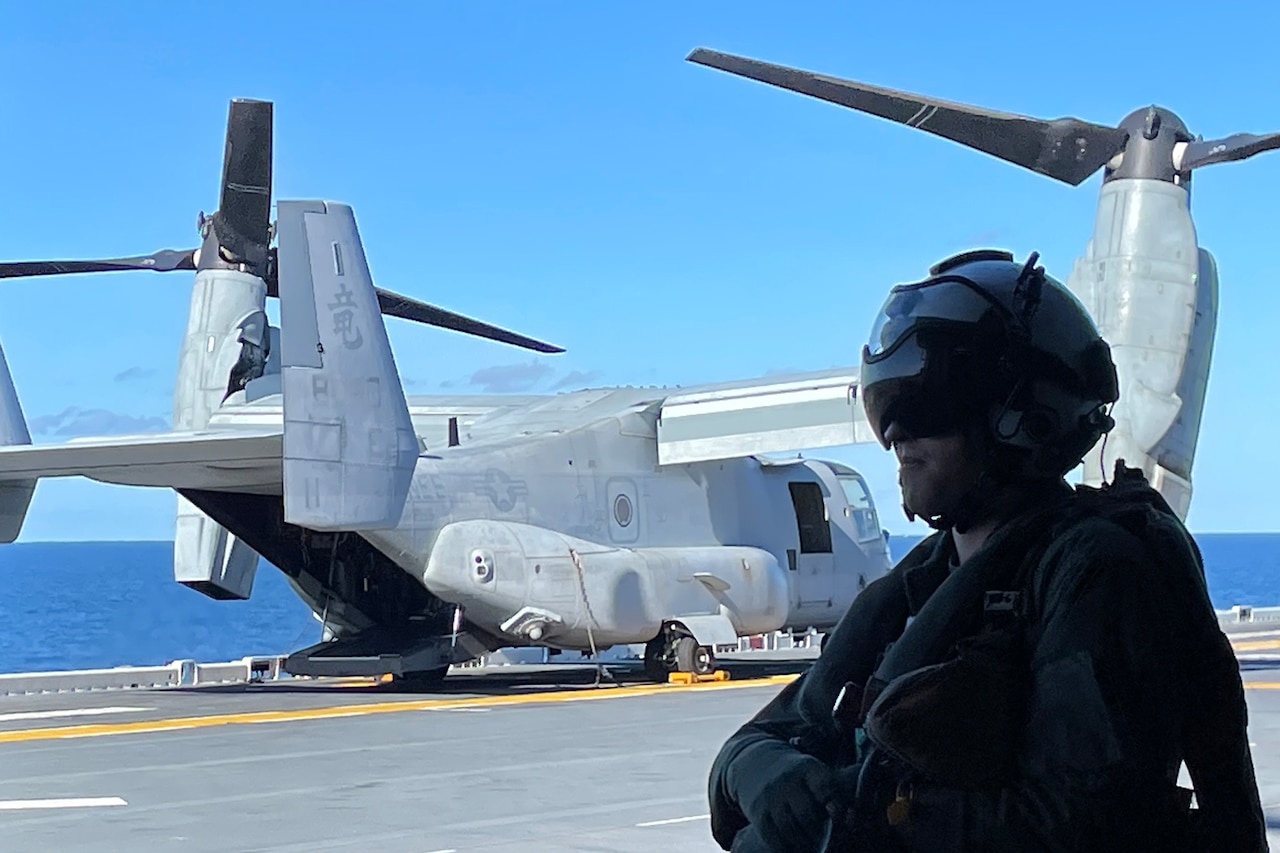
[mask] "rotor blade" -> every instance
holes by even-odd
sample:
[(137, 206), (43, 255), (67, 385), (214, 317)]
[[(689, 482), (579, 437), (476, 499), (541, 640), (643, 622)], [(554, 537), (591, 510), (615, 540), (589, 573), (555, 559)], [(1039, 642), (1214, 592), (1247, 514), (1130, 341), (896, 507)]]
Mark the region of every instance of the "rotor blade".
[[(231, 240), (239, 239), (261, 251), (267, 246), (270, 217), (273, 137), (273, 102), (245, 99), (234, 99), (230, 102), (224, 154), (224, 163), (218, 215), (234, 235)], [(226, 247), (244, 258), (249, 255), (243, 246), (234, 245)]]
[(1242, 160), (1265, 151), (1280, 148), (1280, 133), (1273, 133), (1260, 136), (1246, 133), (1239, 133), (1220, 139), (1188, 143), (1177, 168), (1188, 170), (1215, 163)]
[(440, 308), (396, 293), (376, 288), (379, 303), (383, 314), (393, 316), (465, 333), (546, 353), (564, 352), (563, 348), (535, 340)]
[(698, 47), (686, 60), (797, 92), (920, 129), (1072, 185), (1080, 184), (1122, 149), (1127, 138), (1126, 131), (1070, 118), (1046, 120), (935, 99), (704, 49)]
[(196, 269), (194, 257), (196, 250), (163, 250), (148, 256), (102, 260), (73, 260), (0, 263), (0, 278), (30, 277), (91, 272), (146, 270), (161, 272)]

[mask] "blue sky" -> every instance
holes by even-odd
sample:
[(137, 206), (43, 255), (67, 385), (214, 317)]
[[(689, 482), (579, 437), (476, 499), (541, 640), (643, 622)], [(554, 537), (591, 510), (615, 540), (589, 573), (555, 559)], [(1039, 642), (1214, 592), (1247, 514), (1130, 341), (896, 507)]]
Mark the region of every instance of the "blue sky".
[[(378, 284), (568, 347), (549, 357), (390, 319), (391, 341), (409, 391), (547, 391), (563, 384), (691, 384), (853, 364), (884, 292), (951, 252), (981, 244), (1040, 253), (1050, 272), (1064, 278), (1091, 231), (1100, 177), (1073, 188), (906, 128), (684, 62), (690, 48), (704, 46), (1008, 111), (1111, 123), (1152, 102), (1171, 108), (1204, 137), (1280, 130), (1280, 59), (1247, 47), (1277, 16), (1260, 2), (1253, 16), (1204, 14), (1204, 5), (1080, 3), (1070, 8), (1030, 4), (887, 4), (645, 3), (224, 3), (217, 7), (151, 2), (98, 6), (54, 2), (8, 7), (1, 32), (0, 258), (112, 257), (194, 246), (196, 213), (216, 207), (227, 102), (236, 96), (276, 102), (275, 197), (324, 197), (352, 203)], [(1195, 472), (1194, 531), (1277, 530), (1271, 482), (1280, 471), (1280, 445), (1270, 439), (1277, 409), (1280, 300), (1274, 252), (1280, 152), (1198, 171), (1192, 201), (1201, 241), (1219, 260), (1222, 284), (1218, 338)], [(191, 274), (130, 273), (0, 282), (0, 337), (36, 440), (166, 426)], [(170, 538), (173, 494), (59, 479), (40, 483), (23, 539)], [(822, 452), (861, 468), (873, 482), (886, 528), (907, 534), (891, 457), (874, 445)]]

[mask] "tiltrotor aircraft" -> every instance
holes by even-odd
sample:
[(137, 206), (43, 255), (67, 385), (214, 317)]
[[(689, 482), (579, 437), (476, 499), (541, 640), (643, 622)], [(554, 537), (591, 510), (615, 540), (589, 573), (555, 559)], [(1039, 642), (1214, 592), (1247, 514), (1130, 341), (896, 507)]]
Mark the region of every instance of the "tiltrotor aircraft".
[[(545, 352), (561, 349), (374, 287), (351, 207), (327, 201), (281, 200), (270, 223), (273, 105), (237, 99), (230, 106), (219, 210), (200, 219), (201, 247), (119, 260), (0, 263), (0, 278), (118, 270), (195, 271), (188, 324), (177, 364), (172, 432), (32, 445), (7, 364), (0, 367), (0, 541), (17, 538), (39, 477), (82, 476), (107, 483), (168, 488), (178, 493), (174, 557), (175, 580), (217, 600), (249, 597), (260, 555), (279, 568), (324, 625), (322, 642), (289, 655), (285, 669), (301, 675), (396, 675), (408, 681), (431, 681), (489, 650), (523, 645), (596, 652), (616, 644), (646, 644), (645, 669), (661, 681), (672, 671), (709, 672), (716, 652), (748, 634), (833, 627), (862, 588), (890, 568), (887, 545), (868, 486), (857, 471), (840, 464), (798, 458), (779, 461), (763, 454), (873, 440), (856, 399), (857, 367), (684, 389), (603, 388), (548, 396), (405, 396), (381, 314), (397, 316)], [(266, 298), (279, 298), (280, 328), (268, 325)]]
[(1133, 111), (1114, 128), (1070, 118), (1045, 120), (935, 99), (701, 48), (688, 55), (689, 61), (845, 106), (934, 134), (1072, 185), (1078, 185), (1100, 169), (1104, 170), (1092, 237), (1065, 282), (1091, 313), (1113, 350), (1121, 394), (1111, 413), (1117, 425), (1084, 460), (1080, 482), (1098, 487), (1119, 458), (1142, 470), (1184, 521), (1192, 498), (1192, 473), (1216, 329), (1219, 280), (1214, 256), (1198, 245), (1188, 201), (1192, 171), (1205, 165), (1240, 160), (1280, 146), (1280, 132), (1259, 136), (1241, 133), (1208, 142), (1192, 134), (1174, 112), (1155, 105)]

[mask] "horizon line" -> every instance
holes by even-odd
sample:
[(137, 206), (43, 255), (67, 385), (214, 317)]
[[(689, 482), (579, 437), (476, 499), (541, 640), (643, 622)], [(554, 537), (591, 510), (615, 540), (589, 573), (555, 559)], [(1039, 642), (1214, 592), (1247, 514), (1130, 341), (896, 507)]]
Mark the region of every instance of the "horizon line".
[[(161, 543), (173, 545), (175, 540), (170, 538), (90, 539), (41, 539), (19, 540), (6, 545), (51, 544), (141, 544)], [(1190, 531), (1192, 536), (1253, 535), (1271, 535), (1280, 536), (1280, 530), (1207, 530), (1205, 531)], [(894, 533), (890, 531), (889, 536), (899, 538), (925, 538), (932, 533)]]

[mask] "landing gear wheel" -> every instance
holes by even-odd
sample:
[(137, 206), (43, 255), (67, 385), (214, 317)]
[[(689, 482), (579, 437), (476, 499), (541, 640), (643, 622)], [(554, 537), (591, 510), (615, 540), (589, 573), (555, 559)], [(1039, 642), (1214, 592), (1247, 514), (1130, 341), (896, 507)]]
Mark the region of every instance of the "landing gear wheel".
[(666, 626), (661, 634), (646, 644), (644, 660), (644, 670), (647, 677), (656, 682), (666, 683), (671, 672), (681, 672), (708, 675), (715, 671), (716, 663), (712, 648), (699, 645), (696, 639), (685, 632), (687, 630), (676, 624)]
[(680, 638), (676, 641), (675, 648), (678, 671), (704, 675), (714, 672), (715, 668), (715, 660), (711, 649), (706, 646), (699, 646), (694, 638), (685, 636)]

